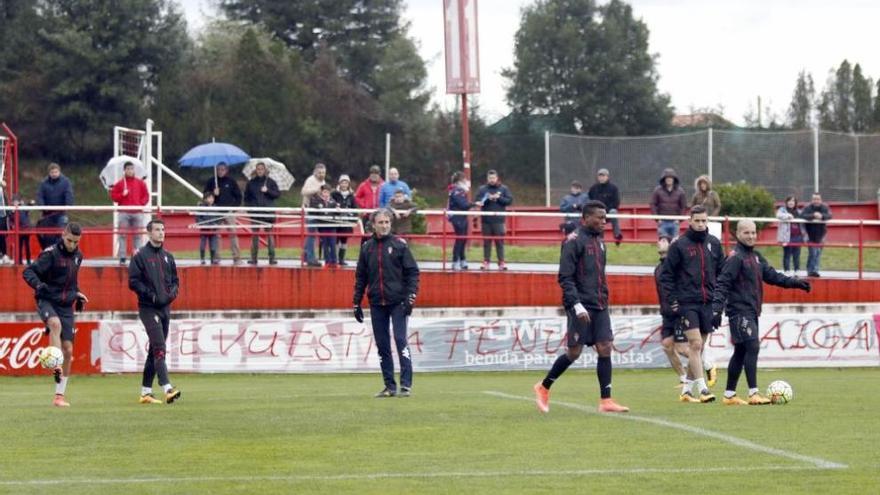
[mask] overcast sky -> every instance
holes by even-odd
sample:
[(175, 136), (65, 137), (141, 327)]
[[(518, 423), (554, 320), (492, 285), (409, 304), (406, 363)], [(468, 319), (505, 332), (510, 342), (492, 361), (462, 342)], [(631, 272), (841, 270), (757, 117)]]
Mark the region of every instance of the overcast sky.
[[(659, 88), (671, 96), (677, 113), (689, 113), (692, 108), (722, 106), (728, 119), (740, 124), (749, 107), (755, 108), (758, 95), (779, 117), (784, 118), (799, 70), (805, 69), (813, 75), (818, 92), (824, 87), (830, 69), (838, 66), (843, 59), (860, 63), (864, 73), (875, 81), (880, 75), (880, 56), (877, 52), (876, 22), (880, 17), (880, 0), (843, 0), (835, 2), (824, 0), (630, 0), (635, 16), (645, 22), (650, 32), (650, 51), (658, 56)], [(500, 75), (502, 69), (512, 67), (514, 36), (519, 24), (521, 9), (535, 0), (479, 0), (479, 32), (482, 92), (478, 97), (481, 113), (491, 122), (509, 112), (505, 99), (506, 82)], [(445, 93), (445, 68), (443, 54), (443, 0), (404, 0), (406, 7), (404, 18), (411, 23), (410, 33), (419, 43), (421, 54), (428, 64), (430, 86), (434, 101), (449, 109), (455, 104), (454, 97)], [(212, 13), (210, 0), (177, 0), (183, 5), (190, 26), (197, 30)]]

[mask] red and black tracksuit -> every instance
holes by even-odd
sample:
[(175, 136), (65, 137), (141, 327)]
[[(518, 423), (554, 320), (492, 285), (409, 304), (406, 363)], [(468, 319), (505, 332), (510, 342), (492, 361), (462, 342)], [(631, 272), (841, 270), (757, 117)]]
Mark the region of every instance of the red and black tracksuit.
[(160, 247), (147, 243), (132, 258), (129, 268), (129, 288), (137, 294), (140, 318), (146, 330), (150, 343), (143, 373), (143, 387), (151, 387), (153, 379), (157, 374), (159, 384), (163, 386), (170, 383), (165, 359), (166, 345), (170, 320), (170, 304), (178, 297), (179, 283), (175, 261), (172, 254)]

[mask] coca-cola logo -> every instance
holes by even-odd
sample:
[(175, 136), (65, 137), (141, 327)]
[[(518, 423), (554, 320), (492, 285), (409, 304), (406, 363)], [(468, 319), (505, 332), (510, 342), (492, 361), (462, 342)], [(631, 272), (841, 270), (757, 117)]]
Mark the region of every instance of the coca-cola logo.
[(36, 368), (39, 366), (39, 356), (43, 348), (39, 346), (40, 341), (43, 333), (43, 329), (38, 327), (30, 329), (19, 337), (0, 337), (0, 370), (11, 369)]

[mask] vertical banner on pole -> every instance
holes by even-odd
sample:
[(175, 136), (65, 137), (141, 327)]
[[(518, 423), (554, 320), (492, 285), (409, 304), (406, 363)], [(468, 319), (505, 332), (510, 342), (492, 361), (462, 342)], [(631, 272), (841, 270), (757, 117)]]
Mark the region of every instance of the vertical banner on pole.
[(446, 76), (447, 94), (453, 94), (480, 93), (477, 5), (477, 0), (444, 0), (444, 19)]

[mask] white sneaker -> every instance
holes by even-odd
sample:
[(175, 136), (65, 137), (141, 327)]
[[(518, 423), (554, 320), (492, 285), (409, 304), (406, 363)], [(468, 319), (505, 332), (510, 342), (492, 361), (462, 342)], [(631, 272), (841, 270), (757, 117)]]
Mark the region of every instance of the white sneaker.
[(2, 259), (1, 257), (0, 260), (0, 264), (12, 264), (12, 260), (7, 256), (9, 255), (3, 255)]

